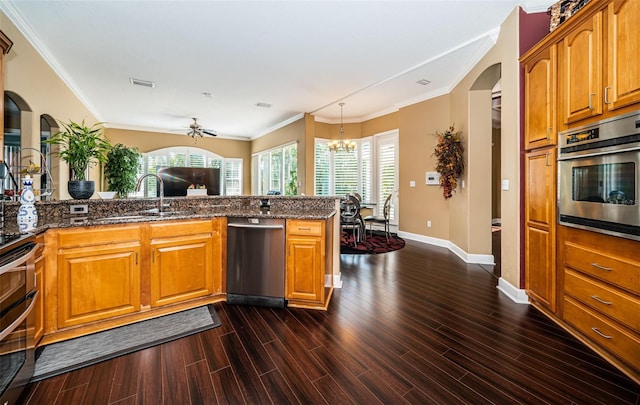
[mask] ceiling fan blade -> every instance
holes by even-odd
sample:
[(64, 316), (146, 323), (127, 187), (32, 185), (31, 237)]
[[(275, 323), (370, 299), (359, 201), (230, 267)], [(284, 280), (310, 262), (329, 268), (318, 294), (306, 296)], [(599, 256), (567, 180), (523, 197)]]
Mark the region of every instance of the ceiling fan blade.
[(201, 132), (207, 135), (214, 136), (214, 137), (218, 135), (215, 131), (207, 129), (202, 129)]

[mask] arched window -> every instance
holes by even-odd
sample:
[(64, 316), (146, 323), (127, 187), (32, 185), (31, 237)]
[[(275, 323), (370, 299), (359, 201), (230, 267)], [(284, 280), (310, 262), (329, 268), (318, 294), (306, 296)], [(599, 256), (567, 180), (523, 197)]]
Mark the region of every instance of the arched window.
[[(232, 158), (225, 158), (203, 149), (188, 147), (171, 147), (157, 150), (146, 153), (143, 153), (143, 162), (139, 176), (149, 173), (156, 173), (157, 167), (196, 167), (219, 168), (220, 172), (221, 195), (242, 195), (242, 169), (243, 163), (242, 159)], [(157, 194), (156, 178), (150, 177), (147, 182), (146, 188), (135, 194), (138, 197), (155, 197)]]

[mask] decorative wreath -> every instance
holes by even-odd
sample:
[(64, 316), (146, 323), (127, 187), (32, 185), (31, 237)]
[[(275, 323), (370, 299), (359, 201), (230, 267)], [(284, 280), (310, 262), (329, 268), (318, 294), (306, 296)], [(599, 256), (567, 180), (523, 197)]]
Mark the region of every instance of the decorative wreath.
[(445, 199), (452, 198), (452, 192), (457, 186), (457, 180), (462, 174), (464, 170), (464, 160), (463, 156), (464, 148), (462, 144), (461, 131), (455, 131), (453, 123), (450, 128), (443, 132), (436, 131), (438, 142), (434, 151), (437, 161), (436, 170), (440, 175), (440, 185), (443, 189), (443, 195)]

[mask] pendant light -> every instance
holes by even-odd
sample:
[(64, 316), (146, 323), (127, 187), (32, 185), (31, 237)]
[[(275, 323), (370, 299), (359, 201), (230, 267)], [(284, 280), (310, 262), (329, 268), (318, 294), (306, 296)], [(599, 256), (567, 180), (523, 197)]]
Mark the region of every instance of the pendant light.
[(341, 102), (339, 104), (341, 111), (339, 134), (339, 140), (333, 140), (328, 144), (328, 148), (330, 152), (337, 152), (342, 150), (348, 153), (354, 151), (356, 147), (355, 141), (351, 140), (344, 140), (343, 112), (343, 107), (345, 103)]

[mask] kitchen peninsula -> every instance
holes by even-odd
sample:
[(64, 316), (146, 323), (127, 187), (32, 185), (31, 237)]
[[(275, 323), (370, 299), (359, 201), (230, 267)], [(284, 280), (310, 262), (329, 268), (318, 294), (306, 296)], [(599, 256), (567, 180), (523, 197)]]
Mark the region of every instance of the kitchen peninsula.
[[(330, 197), (312, 197), (262, 196), (228, 197), (209, 196), (184, 198), (166, 198), (161, 211), (157, 199), (76, 200), (36, 203), (39, 218), (37, 241), (42, 244), (41, 255), (36, 261), (37, 286), (41, 293), (36, 309), (36, 341), (47, 344), (207, 304), (226, 300), (226, 279), (227, 217), (282, 218), (286, 224), (286, 249), (285, 298), (290, 306), (312, 309), (327, 309), (334, 286), (339, 282), (339, 228), (336, 215), (338, 199)], [(17, 232), (16, 217), (18, 204), (5, 202), (5, 232)]]

